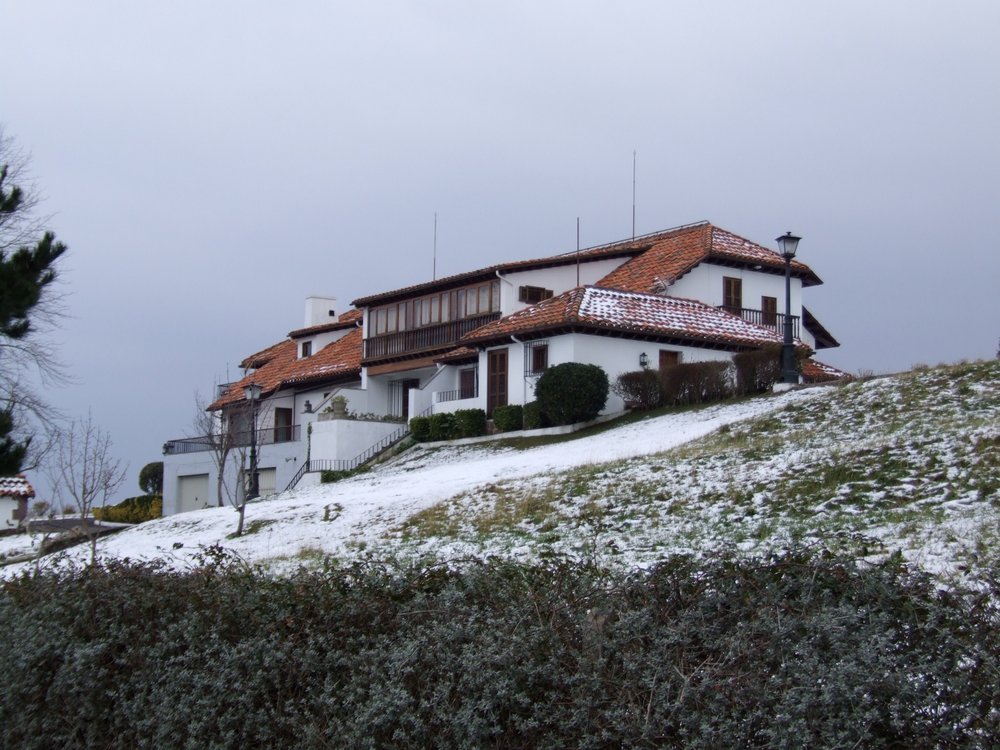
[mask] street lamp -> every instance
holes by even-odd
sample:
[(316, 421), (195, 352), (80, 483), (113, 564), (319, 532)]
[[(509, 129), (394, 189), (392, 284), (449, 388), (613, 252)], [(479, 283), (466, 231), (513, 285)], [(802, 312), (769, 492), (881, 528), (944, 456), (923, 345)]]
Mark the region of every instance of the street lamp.
[(252, 382), (244, 387), (244, 393), (251, 406), (250, 455), (250, 486), (245, 498), (247, 502), (256, 499), (259, 495), (259, 477), (257, 464), (256, 441), (257, 404), (263, 388), (258, 384)]
[(801, 238), (788, 233), (776, 239), (780, 253), (785, 262), (785, 301), (784, 338), (782, 354), (782, 365), (783, 381), (787, 384), (798, 384), (798, 374), (795, 367), (794, 347), (792, 329), (791, 300), (791, 262), (796, 253), (797, 246)]

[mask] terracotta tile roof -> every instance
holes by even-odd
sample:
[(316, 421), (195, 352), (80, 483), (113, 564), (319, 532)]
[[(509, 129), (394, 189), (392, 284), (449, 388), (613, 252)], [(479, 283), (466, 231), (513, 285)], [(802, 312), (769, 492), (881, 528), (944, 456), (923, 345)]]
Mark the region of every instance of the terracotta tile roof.
[(290, 342), (282, 341), (256, 353), (250, 355), (240, 362), (239, 367), (244, 370), (249, 369), (257, 369), (263, 367), (277, 357), (281, 356), (283, 352), (283, 348)]
[[(306, 385), (312, 383), (357, 377), (361, 370), (362, 335), (361, 328), (356, 328), (310, 357), (298, 358), (298, 348), (295, 341), (287, 340), (263, 350), (268, 354), (266, 361), (257, 369), (240, 380), (231, 384), (225, 393), (208, 406), (208, 410), (213, 411), (244, 400), (244, 387), (255, 382), (262, 387), (262, 397), (287, 387)], [(261, 355), (254, 355), (245, 362)]]
[(340, 315), (336, 321), (297, 329), (288, 333), (289, 338), (301, 338), (326, 332), (345, 329), (356, 325), (361, 321), (363, 314), (362, 310), (352, 309)]
[(23, 474), (19, 474), (15, 476), (0, 476), (0, 496), (24, 498), (29, 499), (35, 497), (35, 491), (31, 485)]
[[(784, 274), (784, 259), (776, 252), (705, 222), (645, 236), (636, 240), (650, 244), (649, 249), (620, 266), (598, 282), (597, 286), (647, 293), (659, 293), (704, 260), (755, 268), (759, 266)], [(792, 272), (806, 287), (822, 283), (818, 276), (807, 266), (799, 261), (792, 260)]]
[(479, 355), (478, 351), (471, 347), (463, 346), (452, 350), (434, 359), (434, 363), (449, 364), (455, 364), (477, 360)]
[(781, 337), (775, 330), (748, 322), (736, 316), (698, 301), (589, 286), (577, 288), (479, 328), (463, 337), (462, 343), (483, 345), (508, 340), (511, 335), (527, 336), (566, 331), (603, 332), (615, 335), (667, 339), (728, 349), (752, 348), (768, 343), (781, 343)]
[[(784, 273), (784, 260), (778, 253), (706, 222), (699, 222), (630, 239), (580, 250), (579, 257), (584, 260), (634, 256), (596, 284), (605, 287), (650, 293), (661, 292), (665, 284), (683, 275), (700, 262), (710, 260), (725, 264), (754, 267), (760, 266)], [(391, 301), (490, 278), (501, 273), (576, 263), (577, 253), (566, 253), (538, 259), (498, 264), (472, 271), (357, 299), (352, 304), (363, 307)], [(807, 286), (823, 283), (806, 264), (792, 260), (792, 273)]]
[(818, 361), (812, 358), (808, 358), (802, 362), (802, 374), (804, 382), (811, 383), (823, 382), (841, 379), (847, 376), (846, 372), (842, 371), (835, 367)]

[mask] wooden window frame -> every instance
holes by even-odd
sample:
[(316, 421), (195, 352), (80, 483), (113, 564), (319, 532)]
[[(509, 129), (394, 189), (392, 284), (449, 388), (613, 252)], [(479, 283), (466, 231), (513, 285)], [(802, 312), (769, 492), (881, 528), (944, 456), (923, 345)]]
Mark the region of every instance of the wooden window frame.
[(769, 296), (761, 296), (761, 320), (765, 326), (776, 326), (778, 318), (777, 309), (777, 298)]
[(723, 308), (730, 311), (740, 311), (743, 309), (742, 298), (742, 279), (738, 277), (723, 276)]
[(542, 287), (526, 285), (518, 287), (518, 298), (519, 302), (531, 304), (536, 304), (553, 296), (553, 291)]

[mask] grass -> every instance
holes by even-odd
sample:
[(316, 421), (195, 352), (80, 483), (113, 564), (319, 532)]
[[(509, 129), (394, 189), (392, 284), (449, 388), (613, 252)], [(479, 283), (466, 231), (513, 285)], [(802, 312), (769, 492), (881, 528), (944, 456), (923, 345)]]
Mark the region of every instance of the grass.
[[(501, 553), (513, 543), (542, 557), (561, 551), (585, 556), (630, 554), (629, 560), (654, 559), (665, 551), (695, 551), (729, 544), (750, 550), (772, 547), (794, 539), (817, 539), (864, 555), (884, 555), (897, 546), (930, 560), (979, 558), (997, 542), (1000, 508), (1000, 362), (980, 362), (933, 369), (835, 387), (816, 398), (795, 403), (759, 418), (725, 427), (704, 438), (658, 456), (584, 466), (524, 483), (499, 483), (417, 512), (396, 530), (398, 540), (432, 542), (435, 538), (474, 544), (486, 554)], [(572, 435), (505, 440), (501, 445), (522, 449), (572, 440), (666, 413), (667, 409), (625, 417)]]

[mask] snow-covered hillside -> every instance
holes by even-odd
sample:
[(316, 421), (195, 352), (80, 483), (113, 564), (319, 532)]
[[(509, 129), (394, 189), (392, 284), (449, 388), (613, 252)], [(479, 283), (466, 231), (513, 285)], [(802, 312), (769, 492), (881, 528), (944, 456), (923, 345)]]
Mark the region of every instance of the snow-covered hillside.
[[(1000, 508), (1000, 362), (986, 362), (923, 371), (840, 386), (814, 388), (648, 418), (577, 439), (529, 448), (508, 441), (467, 446), (415, 448), (393, 462), (341, 482), (287, 493), (247, 507), (247, 534), (232, 540), (237, 516), (232, 508), (198, 511), (148, 523), (101, 541), (100, 555), (138, 559), (163, 558), (185, 568), (207, 546), (218, 544), (278, 572), (319, 563), (327, 556), (431, 554), (447, 558), (492, 555), (538, 558), (558, 554), (598, 558), (603, 562), (642, 566), (672, 552), (702, 552), (729, 545), (759, 552), (795, 540), (813, 540), (879, 555), (898, 548), (913, 561), (946, 575), (995, 552)], [(68, 554), (81, 558), (88, 553), (81, 548)]]

